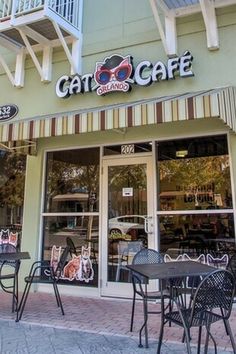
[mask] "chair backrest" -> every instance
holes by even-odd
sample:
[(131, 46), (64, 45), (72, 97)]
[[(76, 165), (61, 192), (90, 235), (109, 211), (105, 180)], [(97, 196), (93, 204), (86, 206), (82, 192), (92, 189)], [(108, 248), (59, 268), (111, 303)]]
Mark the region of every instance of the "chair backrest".
[(70, 237), (68, 237), (66, 238), (66, 242), (67, 246), (71, 249), (69, 250), (71, 255), (73, 255), (71, 254), (77, 255), (77, 253), (75, 245), (73, 241)]
[(230, 271), (220, 269), (216, 269), (202, 280), (198, 287), (196, 291), (193, 299), (192, 310), (192, 318), (197, 315), (198, 317), (202, 314), (204, 316), (205, 311), (218, 312), (216, 311), (220, 310), (223, 318), (228, 319), (231, 313), (234, 296), (234, 287), (235, 281), (233, 276)]
[(163, 255), (159, 252), (153, 249), (143, 248), (145, 249), (142, 249), (134, 256), (132, 264), (149, 264), (160, 263), (164, 263), (164, 259)]
[[(185, 261), (192, 261), (201, 263), (205, 264), (206, 262), (205, 256), (204, 254), (196, 255), (190, 255), (186, 253), (185, 252), (182, 256), (182, 260)], [(191, 276), (186, 278), (186, 282), (185, 286), (188, 288), (192, 289), (192, 291), (201, 283), (202, 277), (200, 276)]]
[[(170, 278), (167, 282), (167, 284), (173, 288), (174, 287), (182, 287), (182, 283), (184, 280), (184, 278), (182, 277), (178, 278)], [(165, 253), (164, 256), (164, 261), (165, 263), (172, 262), (179, 262), (183, 261), (183, 255), (181, 254), (174, 258), (175, 257), (171, 257), (168, 253)]]
[(70, 248), (68, 245), (63, 251), (61, 255), (55, 271), (55, 276), (59, 278), (61, 275), (66, 264), (68, 257), (68, 256), (70, 252)]
[[(147, 264), (164, 263), (164, 259), (163, 255), (159, 252), (153, 249), (146, 248), (142, 248), (138, 253), (137, 252), (133, 259), (132, 264)], [(147, 279), (139, 274), (134, 272), (133, 271), (132, 276), (133, 289), (137, 292), (137, 286), (139, 286), (139, 291), (143, 296), (144, 294), (141, 283), (142, 284), (143, 284), (147, 283)]]
[[(132, 261), (136, 253), (140, 251), (142, 249), (143, 245), (142, 241), (119, 241), (118, 246), (118, 257), (124, 260), (129, 260), (129, 257)], [(131, 260), (130, 262), (127, 263), (131, 263)]]

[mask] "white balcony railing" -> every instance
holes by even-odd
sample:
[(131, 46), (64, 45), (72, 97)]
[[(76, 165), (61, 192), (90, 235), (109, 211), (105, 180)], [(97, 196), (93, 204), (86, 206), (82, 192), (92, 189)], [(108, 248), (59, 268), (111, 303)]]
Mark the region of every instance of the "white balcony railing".
[(13, 4), (13, 15), (14, 13), (19, 15), (27, 12), (32, 11), (39, 10), (37, 9), (43, 8), (44, 2), (44, 0), (18, 0), (16, 1), (12, 0)]
[(14, 18), (26, 14), (40, 10), (48, 8), (54, 12), (62, 18), (77, 28), (79, 27), (79, 0), (0, 0), (0, 20), (1, 22), (10, 18), (11, 15), (13, 19)]
[(12, 8), (12, 0), (0, 0), (0, 20), (3, 20), (9, 18), (11, 14)]

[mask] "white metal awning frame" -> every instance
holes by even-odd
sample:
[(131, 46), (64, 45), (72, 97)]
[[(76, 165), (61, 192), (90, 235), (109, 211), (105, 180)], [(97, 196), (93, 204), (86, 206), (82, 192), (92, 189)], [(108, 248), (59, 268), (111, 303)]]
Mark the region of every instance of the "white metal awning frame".
[(4, 142), (0, 142), (0, 150), (3, 150), (12, 153), (23, 153), (27, 154), (36, 155), (37, 150), (36, 141), (37, 140), (25, 140), (21, 141), (11, 141), (3, 143)]

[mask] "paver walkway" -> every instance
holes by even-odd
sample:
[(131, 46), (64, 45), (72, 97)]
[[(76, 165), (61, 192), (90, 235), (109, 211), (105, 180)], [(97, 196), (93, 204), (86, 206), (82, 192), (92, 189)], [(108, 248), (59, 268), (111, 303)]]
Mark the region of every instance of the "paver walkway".
[[(62, 316), (53, 295), (42, 293), (30, 293), (22, 319), (18, 324), (14, 322), (15, 315), (11, 313), (11, 297), (7, 294), (1, 293), (0, 310), (0, 354), (11, 353), (36, 354), (79, 353), (132, 353), (149, 354), (156, 353), (159, 325), (159, 315), (149, 315), (148, 327), (149, 331), (150, 345), (148, 349), (138, 347), (138, 331), (143, 320), (141, 303), (137, 303), (137, 308), (135, 320), (135, 325), (133, 333), (129, 332), (131, 305), (131, 301), (105, 298), (90, 298), (66, 296), (62, 296), (66, 316)], [(186, 352), (185, 346), (181, 344), (182, 330), (174, 325), (171, 327), (165, 326), (164, 338), (165, 342), (162, 348), (162, 354), (182, 354)], [(229, 339), (225, 333), (224, 324), (214, 324), (213, 331), (219, 348), (218, 353), (223, 354), (233, 353)], [(231, 321), (232, 330), (236, 338), (236, 309), (232, 312)], [(197, 333), (192, 332), (192, 344), (196, 343)], [(159, 309), (159, 304), (152, 304), (153, 309)], [(213, 353), (212, 348), (209, 353)]]

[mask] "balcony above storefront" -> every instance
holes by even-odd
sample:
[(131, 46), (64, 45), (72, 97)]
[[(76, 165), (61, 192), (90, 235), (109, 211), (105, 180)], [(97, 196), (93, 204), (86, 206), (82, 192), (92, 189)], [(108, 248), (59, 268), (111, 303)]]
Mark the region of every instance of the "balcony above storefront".
[(169, 57), (177, 55), (178, 50), (177, 47), (177, 35), (176, 22), (177, 18), (191, 15), (197, 13), (202, 13), (206, 31), (207, 46), (209, 50), (215, 50), (219, 49), (219, 42), (216, 9), (236, 4), (236, 0), (149, 0), (157, 27), (166, 53)]
[[(82, 0), (0, 0), (0, 46), (4, 47), (16, 54), (16, 62), (13, 76), (12, 69), (4, 56), (0, 53), (0, 62), (12, 84), (18, 87), (24, 86), (24, 66), (26, 53), (30, 55), (33, 62), (41, 77), (41, 81), (46, 82), (51, 81), (52, 54), (53, 48), (62, 46), (64, 50), (71, 67), (71, 74), (80, 73), (82, 35), (81, 31), (82, 21)], [(43, 56), (42, 63), (38, 59), (37, 52), (42, 52)]]

